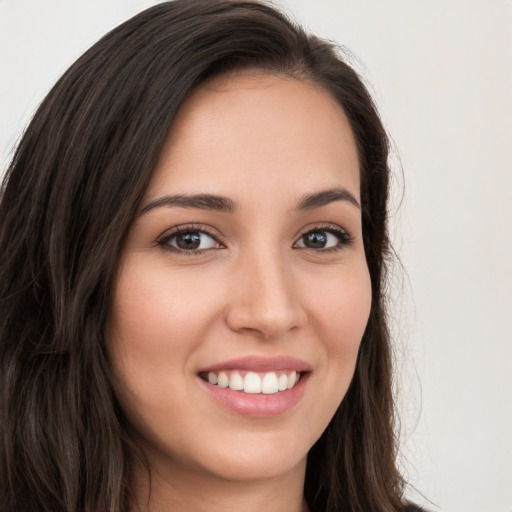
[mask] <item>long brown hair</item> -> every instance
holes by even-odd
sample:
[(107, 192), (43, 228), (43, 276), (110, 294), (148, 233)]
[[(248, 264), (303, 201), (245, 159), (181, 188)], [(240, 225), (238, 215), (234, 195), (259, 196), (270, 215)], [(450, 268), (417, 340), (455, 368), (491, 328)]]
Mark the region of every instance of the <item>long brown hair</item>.
[(188, 93), (211, 76), (244, 68), (255, 68), (319, 83), (335, 97), (348, 117), (357, 142), (360, 164), (363, 238), (373, 291), (371, 314), (361, 345), (354, 379), (338, 411), (309, 454), (304, 492), (310, 511), (402, 511), (403, 482), (395, 466), (396, 442), (394, 433), (390, 350), (383, 295), (389, 246), (386, 223), (389, 170), (387, 137), (371, 98), (362, 81), (333, 45), (308, 34), (272, 7), (255, 1), (204, 0), (179, 0), (154, 6), (119, 26), (88, 50), (61, 78), (42, 103), (19, 144), (3, 183), (0, 211), (0, 511), (95, 512), (126, 512), (129, 508), (130, 460), (137, 452), (127, 432), (126, 421), (114, 395), (103, 335), (116, 267), (124, 237), (148, 183), (173, 119)]

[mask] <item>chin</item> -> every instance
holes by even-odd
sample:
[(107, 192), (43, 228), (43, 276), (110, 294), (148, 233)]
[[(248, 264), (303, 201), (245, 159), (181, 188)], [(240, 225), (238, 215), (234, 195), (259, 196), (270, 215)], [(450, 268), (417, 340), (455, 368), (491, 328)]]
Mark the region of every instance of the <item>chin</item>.
[[(283, 477), (297, 471), (304, 471), (310, 442), (305, 444), (305, 439), (298, 440), (284, 433), (268, 432), (264, 434), (256, 432), (247, 431), (242, 435), (229, 435), (197, 453), (189, 453), (189, 462), (192, 467), (196, 465), (200, 466), (204, 472), (212, 476), (223, 480), (244, 482), (253, 481), (261, 481)], [(186, 463), (178, 453), (177, 458)]]
[(222, 464), (217, 464), (212, 473), (223, 480), (243, 482), (254, 482), (263, 481), (281, 478), (298, 471), (304, 471), (306, 463), (306, 456), (299, 458), (291, 456), (284, 458), (282, 453), (276, 454), (272, 457), (267, 457), (266, 454), (260, 454), (258, 458), (250, 455), (239, 457), (235, 460), (232, 458), (223, 459)]

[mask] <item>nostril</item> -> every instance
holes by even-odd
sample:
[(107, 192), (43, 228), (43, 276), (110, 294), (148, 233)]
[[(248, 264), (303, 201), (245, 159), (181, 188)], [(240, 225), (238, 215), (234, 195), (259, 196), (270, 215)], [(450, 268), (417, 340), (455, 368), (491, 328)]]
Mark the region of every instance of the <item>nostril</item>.
[(251, 334), (257, 336), (266, 341), (280, 338), (288, 333), (301, 327), (305, 322), (306, 317), (299, 304), (295, 304), (290, 302), (271, 309), (267, 306), (260, 307), (258, 303), (244, 304), (235, 304), (231, 306), (227, 316), (227, 323), (231, 330), (241, 333)]

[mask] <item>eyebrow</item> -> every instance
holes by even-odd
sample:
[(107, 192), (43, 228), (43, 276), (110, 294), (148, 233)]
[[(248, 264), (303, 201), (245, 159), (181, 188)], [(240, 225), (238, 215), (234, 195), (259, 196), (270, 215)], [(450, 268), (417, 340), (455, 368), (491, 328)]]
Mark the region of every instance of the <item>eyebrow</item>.
[[(175, 207), (201, 209), (232, 213), (237, 209), (236, 203), (228, 197), (210, 194), (177, 194), (175, 195), (165, 195), (150, 202), (143, 207), (139, 214), (141, 216), (152, 210), (162, 207)], [(359, 209), (361, 209), (360, 205), (356, 198), (346, 189), (342, 187), (334, 188), (310, 194), (303, 196), (297, 205), (296, 210), (311, 210), (325, 206), (333, 202), (340, 201), (347, 201)]]
[(298, 205), (297, 210), (310, 210), (322, 207), (337, 201), (347, 201), (359, 209), (362, 209), (359, 203), (352, 193), (351, 193), (346, 189), (342, 187), (336, 187), (334, 188), (303, 196)]
[(212, 210), (224, 212), (234, 212), (236, 208), (235, 202), (229, 198), (223, 196), (208, 194), (196, 194), (192, 195), (184, 194), (178, 194), (176, 195), (166, 195), (150, 202), (143, 207), (139, 215), (140, 216), (156, 208), (163, 207), (163, 206), (189, 208)]

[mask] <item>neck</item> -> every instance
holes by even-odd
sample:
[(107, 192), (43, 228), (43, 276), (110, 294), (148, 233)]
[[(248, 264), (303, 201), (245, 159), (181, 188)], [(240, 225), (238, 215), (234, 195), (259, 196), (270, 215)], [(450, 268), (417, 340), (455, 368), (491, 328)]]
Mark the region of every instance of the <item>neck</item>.
[(199, 512), (307, 512), (307, 508), (303, 498), (303, 490), (306, 460), (285, 474), (264, 480), (252, 481), (227, 480), (205, 472), (182, 468), (178, 471), (152, 467), (150, 480), (146, 468), (139, 467), (135, 473), (135, 485), (134, 489), (136, 505), (132, 508), (132, 512), (188, 512), (192, 510)]

